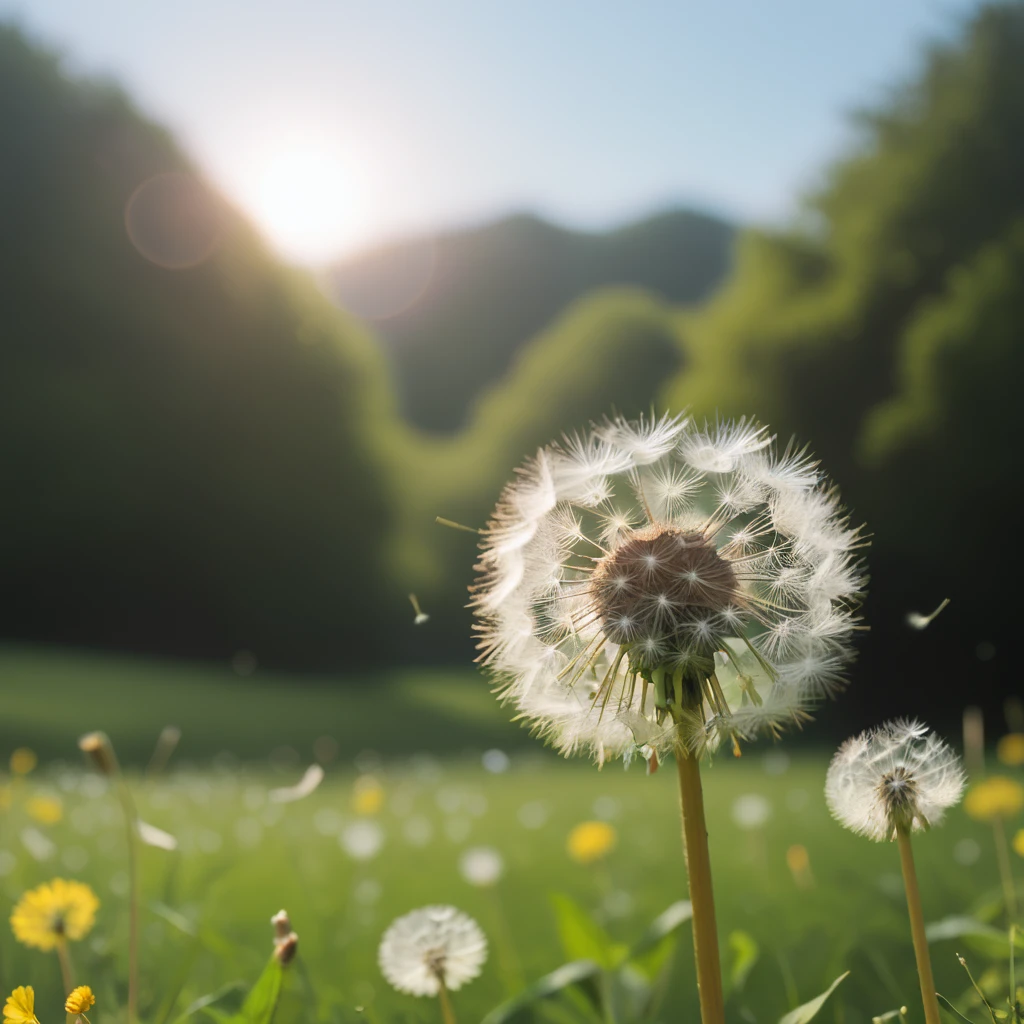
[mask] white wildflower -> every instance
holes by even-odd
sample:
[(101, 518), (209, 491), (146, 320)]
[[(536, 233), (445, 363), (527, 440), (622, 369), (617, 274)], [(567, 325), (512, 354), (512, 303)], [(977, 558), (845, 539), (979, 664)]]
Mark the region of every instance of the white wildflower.
[(965, 784), (965, 776), (959, 757), (940, 739), (925, 726), (915, 721), (896, 720), (845, 741), (836, 754), (828, 770), (825, 793), (831, 813), (844, 826), (875, 841), (892, 840), (900, 829), (911, 831), (924, 830), (940, 822), (946, 810), (960, 800)]
[(487, 940), (476, 922), (456, 908), (448, 906), (428, 906), (411, 912), (395, 920), (384, 934), (378, 952), (379, 966), (386, 980), (398, 991), (417, 996), (437, 996), (443, 983), (445, 990), (454, 991), (478, 976), (487, 956)]
[(504, 861), (499, 851), (491, 847), (480, 846), (467, 849), (460, 858), (459, 865), (460, 872), (467, 883), (477, 887), (486, 888), (494, 885), (501, 877), (504, 871)]
[(603, 761), (605, 757), (663, 751), (682, 741), (696, 754), (712, 749), (725, 737), (735, 742), (803, 720), (818, 701), (839, 689), (852, 656), (850, 643), (864, 580), (858, 558), (860, 531), (850, 528), (834, 492), (806, 451), (789, 448), (780, 456), (767, 429), (745, 421), (699, 427), (685, 417), (665, 417), (656, 421), (613, 419), (588, 434), (542, 448), (505, 490), (485, 531), (473, 599), (482, 659), (496, 675), (503, 698), (566, 755), (582, 750)]

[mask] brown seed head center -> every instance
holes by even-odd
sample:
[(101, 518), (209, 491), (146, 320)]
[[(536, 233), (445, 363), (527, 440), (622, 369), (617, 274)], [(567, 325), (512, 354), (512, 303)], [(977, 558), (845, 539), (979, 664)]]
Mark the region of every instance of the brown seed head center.
[(592, 591), (606, 634), (611, 641), (620, 644), (639, 639), (652, 639), (673, 643), (683, 643), (695, 624), (713, 613), (738, 602), (738, 584), (732, 566), (719, 555), (713, 543), (702, 533), (685, 531), (675, 527), (652, 527), (634, 533), (598, 563), (592, 583)]

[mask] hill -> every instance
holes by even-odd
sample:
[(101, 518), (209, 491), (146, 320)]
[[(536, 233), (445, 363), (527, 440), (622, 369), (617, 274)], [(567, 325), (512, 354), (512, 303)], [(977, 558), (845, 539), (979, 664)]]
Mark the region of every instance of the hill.
[(620, 286), (642, 288), (667, 301), (690, 304), (708, 297), (729, 270), (734, 228), (714, 216), (683, 209), (669, 211), (606, 233), (585, 233), (566, 229), (529, 215), (514, 216), (480, 227), (400, 242), (363, 253), (331, 267), (325, 275), (331, 292), (342, 306), (372, 322), (390, 358), (402, 413), (416, 426), (432, 432), (453, 432), (468, 423), (475, 400), (501, 379), (527, 341), (547, 329), (568, 306), (594, 290)]
[(6, 151), (0, 166), (0, 304), (4, 310), (0, 338), (0, 474), (5, 490), (0, 509), (0, 630), (9, 637), (222, 658), (245, 648), (265, 662), (311, 665), (357, 660), (380, 623), (379, 587), (391, 529), (391, 485), (380, 453), (395, 422), (383, 364), (371, 341), (319, 294), (312, 279), (281, 267), (246, 221), (204, 182), (165, 131), (144, 119), (117, 87), (68, 77), (58, 58), (34, 47), (15, 29), (0, 26), (0, 128)]

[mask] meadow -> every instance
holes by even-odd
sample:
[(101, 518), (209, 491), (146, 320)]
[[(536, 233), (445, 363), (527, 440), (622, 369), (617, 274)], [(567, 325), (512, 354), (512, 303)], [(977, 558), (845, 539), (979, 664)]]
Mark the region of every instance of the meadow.
[[(379, 937), (394, 917), (424, 904), (451, 903), (477, 918), (491, 944), (483, 975), (453, 996), (459, 1021), (477, 1021), (512, 993), (573, 957), (550, 896), (569, 895), (616, 942), (635, 943), (656, 916), (686, 896), (673, 766), (647, 777), (643, 765), (596, 767), (557, 759), (506, 720), (481, 682), (458, 676), (404, 675), (331, 689), (320, 682), (240, 679), (229, 671), (9, 649), (0, 658), (5, 693), (1, 753), (28, 746), (43, 755), (34, 771), (8, 779), (0, 828), (0, 885), (7, 912), (24, 890), (56, 876), (91, 884), (102, 902), (95, 929), (73, 948), (78, 982), (91, 984), (97, 995), (92, 1024), (118, 1019), (126, 974), (128, 876), (120, 807), (106, 780), (84, 765), (75, 743), (81, 732), (104, 727), (125, 759), (142, 819), (177, 838), (177, 850), (144, 848), (140, 1019), (158, 1024), (181, 1021), (201, 997), (218, 994), (212, 1009), (236, 1004), (270, 955), (270, 915), (285, 907), (301, 939), (294, 977), (305, 1020), (438, 1021), (437, 1003), (393, 993), (375, 965)], [(760, 743), (739, 758), (719, 755), (704, 775), (730, 1021), (771, 1022), (850, 971), (818, 1019), (853, 1023), (908, 1005), (914, 1021), (917, 984), (896, 846), (867, 843), (832, 822), (822, 792), (829, 752)], [(991, 830), (955, 808), (946, 824), (916, 843), (927, 921), (973, 914), (976, 924), (946, 923), (952, 937), (931, 944), (938, 991), (957, 999), (968, 986), (954, 953), (965, 954), (978, 976), (1008, 952), (995, 930), (999, 888)], [(0, 986), (35, 985), (42, 1024), (54, 1019), (62, 998), (56, 957), (19, 946), (6, 928), (0, 940)], [(698, 1019), (690, 937), (682, 927), (659, 1020)], [(578, 864), (566, 854), (568, 832), (584, 820), (606, 820), (618, 836), (613, 850), (593, 864)], [(473, 887), (459, 871), (460, 856), (478, 845), (498, 850), (505, 872), (493, 888)], [(296, 784), (315, 752), (327, 773), (317, 791), (293, 803), (274, 803), (270, 791)], [(180, 749), (160, 774), (142, 769), (161, 727), (182, 727)], [(588, 1020), (580, 1009), (563, 1009), (524, 1020)], [(37, 797), (47, 798), (51, 814), (39, 816)]]

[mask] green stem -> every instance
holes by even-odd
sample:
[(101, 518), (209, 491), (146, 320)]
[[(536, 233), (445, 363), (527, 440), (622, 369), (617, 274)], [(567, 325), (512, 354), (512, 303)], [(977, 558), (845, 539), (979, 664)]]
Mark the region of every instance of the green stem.
[(130, 792), (122, 776), (118, 781), (118, 793), (125, 819), (130, 889), (129, 902), (129, 968), (128, 991), (128, 1024), (137, 1024), (138, 986), (139, 917), (140, 893), (138, 815)]
[(1017, 916), (1017, 902), (1008, 842), (1004, 821), (1000, 816), (993, 821), (997, 860), (1006, 907), (1007, 922), (1010, 926), (1015, 923)]
[(449, 995), (442, 975), (438, 972), (439, 990), (439, 999), (441, 1006), (443, 1020), (444, 1024), (456, 1024), (456, 1019), (453, 1012)]
[(523, 987), (524, 979), (500, 896), (496, 888), (492, 886), (487, 889), (492, 906), (492, 915), (495, 922), (495, 932), (498, 955), (506, 991), (509, 996), (513, 995)]
[(897, 829), (897, 838), (906, 893), (914, 949), (920, 984), (926, 1024), (941, 1024), (939, 1007), (928, 948), (919, 890), (909, 831), (904, 826)]
[(692, 924), (702, 1024), (724, 1024), (724, 1005), (717, 929), (702, 788), (698, 760), (679, 743), (676, 749), (676, 760), (678, 769), (684, 850), (692, 911)]
[(61, 938), (58, 942), (56, 949), (60, 965), (63, 983), (65, 990), (65, 996), (69, 995), (74, 988), (74, 973), (71, 961), (70, 953), (66, 939)]

